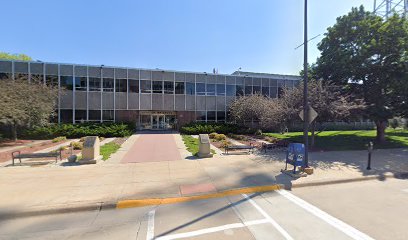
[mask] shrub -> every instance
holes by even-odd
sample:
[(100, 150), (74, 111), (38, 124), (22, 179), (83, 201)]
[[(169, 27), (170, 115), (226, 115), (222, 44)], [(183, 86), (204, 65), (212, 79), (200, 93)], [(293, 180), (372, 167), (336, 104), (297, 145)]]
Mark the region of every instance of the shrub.
[(68, 147), (66, 146), (62, 146), (58, 148), (59, 151), (63, 151), (68, 149)]
[(74, 150), (82, 150), (83, 148), (83, 143), (81, 142), (71, 142), (70, 146), (72, 146)]
[(57, 137), (52, 140), (53, 143), (59, 142), (63, 141), (67, 139), (65, 136), (59, 136), (61, 137)]
[(196, 122), (188, 124), (180, 128), (180, 132), (183, 134), (192, 135), (202, 134), (219, 133), (225, 134), (232, 133), (243, 133), (243, 132), (248, 130), (247, 128), (238, 126), (239, 125), (228, 123), (205, 123)]
[(227, 148), (225, 147), (230, 146), (233, 144), (231, 142), (227, 140), (223, 140), (221, 143), (221, 147), (220, 145), (221, 148)]
[(130, 136), (134, 131), (134, 124), (116, 123), (83, 123), (81, 124), (56, 124), (46, 127), (39, 127), (27, 130), (23, 133), (24, 137), (28, 137), (34, 139), (46, 139), (53, 138), (59, 136), (65, 136), (68, 138), (80, 138), (86, 136), (113, 137), (121, 137)]
[(255, 133), (255, 135), (260, 136), (263, 134), (261, 129), (258, 129)]
[(214, 139), (216, 137), (217, 133), (215, 132), (211, 133), (210, 132), (209, 137), (210, 139)]
[(226, 140), (226, 136), (223, 134), (216, 134), (214, 138), (216, 141), (221, 141)]

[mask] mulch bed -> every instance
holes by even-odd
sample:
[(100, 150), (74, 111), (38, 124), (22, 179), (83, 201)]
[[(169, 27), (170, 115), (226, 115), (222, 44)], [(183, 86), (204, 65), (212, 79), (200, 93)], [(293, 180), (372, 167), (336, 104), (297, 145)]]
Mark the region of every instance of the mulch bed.
[(12, 150), (0, 153), (0, 162), (4, 162), (8, 161), (12, 159), (11, 154), (13, 152), (19, 150), (17, 151), (21, 151), (21, 153), (31, 153), (45, 149), (51, 147), (61, 144), (68, 141), (68, 140), (58, 142), (54, 143), (50, 140), (39, 144), (22, 148), (16, 150)]

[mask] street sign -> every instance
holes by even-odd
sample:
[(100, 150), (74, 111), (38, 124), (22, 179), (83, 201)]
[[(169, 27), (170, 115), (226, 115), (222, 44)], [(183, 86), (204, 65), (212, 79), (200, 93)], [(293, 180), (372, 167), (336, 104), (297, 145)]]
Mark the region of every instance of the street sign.
[[(308, 120), (309, 123), (313, 122), (318, 115), (318, 113), (311, 107), (309, 107), (309, 112), (308, 110), (309, 115)], [(300, 118), (304, 121), (303, 116), (304, 116), (304, 112), (302, 109), (301, 112), (299, 114)]]

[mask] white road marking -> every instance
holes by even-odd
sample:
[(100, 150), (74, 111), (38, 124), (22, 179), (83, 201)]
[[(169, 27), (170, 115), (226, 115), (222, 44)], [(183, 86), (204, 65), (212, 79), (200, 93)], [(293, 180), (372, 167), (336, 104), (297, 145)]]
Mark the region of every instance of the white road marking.
[(229, 229), (241, 228), (243, 227), (261, 224), (268, 223), (269, 223), (269, 219), (261, 219), (259, 220), (254, 220), (241, 223), (237, 223), (229, 224), (224, 225), (210, 228), (202, 229), (194, 231), (176, 234), (164, 236), (156, 238), (154, 239), (157, 240), (171, 240), (175, 239), (188, 238), (200, 235), (217, 232), (222, 231)]
[(374, 239), (356, 229), (351, 226), (332, 216), (316, 207), (309, 203), (301, 199), (285, 190), (277, 190), (277, 192), (292, 202), (318, 217), (339, 230), (351, 237), (351, 238), (361, 240), (374, 240)]
[(408, 193), (408, 187), (407, 189), (403, 189), (402, 191)]
[(155, 209), (151, 210), (148, 214), (148, 219), (147, 232), (146, 239), (149, 240), (153, 240), (154, 238), (154, 221), (155, 213)]
[(293, 240), (293, 239), (286, 230), (285, 230), (273, 219), (258, 205), (250, 198), (245, 194), (241, 194), (262, 214), (279, 232), (285, 237), (285, 239), (289, 240)]

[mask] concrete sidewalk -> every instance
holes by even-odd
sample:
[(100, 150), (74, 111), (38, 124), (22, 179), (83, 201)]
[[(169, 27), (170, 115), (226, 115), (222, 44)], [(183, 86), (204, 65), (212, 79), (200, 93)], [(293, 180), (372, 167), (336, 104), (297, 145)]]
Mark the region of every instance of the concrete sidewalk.
[[(64, 211), (75, 211), (115, 207), (118, 201), (134, 199), (165, 198), (191, 196), (247, 187), (282, 184), (289, 189), (295, 187), (378, 178), (385, 178), (400, 172), (408, 172), (408, 149), (394, 149), (390, 150), (377, 150), (373, 156), (373, 170), (369, 171), (364, 170), (365, 166), (366, 151), (311, 153), (312, 165), (316, 167), (315, 174), (297, 179), (293, 179), (279, 171), (284, 167), (284, 163), (280, 154), (256, 155), (217, 155), (209, 159), (150, 162), (122, 164), (116, 159), (117, 163), (60, 167), (9, 167), (0, 169), (0, 195), (2, 199), (0, 203), (0, 217), (7, 217), (59, 212)], [(125, 152), (116, 155), (124, 157)]]

